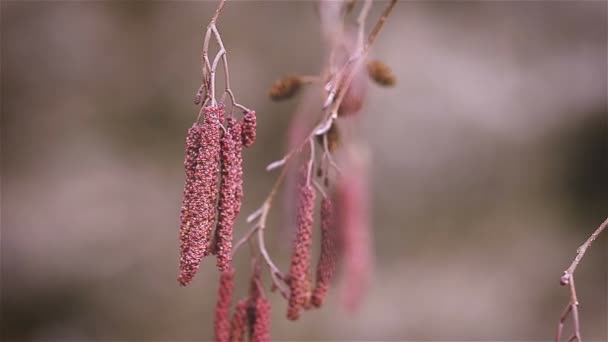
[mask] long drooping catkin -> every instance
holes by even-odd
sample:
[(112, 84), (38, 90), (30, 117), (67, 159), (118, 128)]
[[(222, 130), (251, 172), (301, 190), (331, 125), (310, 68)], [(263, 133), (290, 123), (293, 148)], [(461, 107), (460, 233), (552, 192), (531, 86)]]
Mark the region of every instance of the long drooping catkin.
[(241, 123), (234, 119), (230, 119), (227, 123), (227, 129), (230, 131), (234, 141), (235, 147), (235, 165), (236, 171), (235, 194), (235, 214), (237, 217), (240, 212), (242, 201), (244, 196), (243, 187), (243, 158), (242, 127)]
[(294, 242), (293, 251), (289, 276), (290, 293), (287, 316), (291, 320), (295, 320), (299, 318), (299, 313), (300, 309), (308, 305), (310, 297), (310, 269), (311, 259), (312, 229), (314, 221), (314, 213), (315, 193), (307, 178), (307, 171), (304, 167), (300, 175), (298, 190), (298, 203), (296, 223), (296, 236)]
[(241, 342), (244, 340), (245, 334), (248, 324), (248, 313), (249, 299), (243, 299), (238, 302), (236, 306), (235, 311), (232, 317), (231, 325), (230, 342)]
[(216, 242), (217, 266), (221, 273), (230, 267), (231, 260), (233, 229), (236, 219), (237, 206), (240, 207), (236, 200), (236, 194), (239, 181), (238, 158), (236, 154), (236, 142), (230, 128), (237, 121), (232, 118), (227, 118), (227, 128), (221, 139), (221, 174), (222, 176), (219, 194), (218, 211), (218, 219), (215, 236)]
[(341, 180), (337, 184), (335, 193), (337, 218), (337, 226), (340, 237), (341, 257), (345, 284), (342, 295), (342, 301), (346, 308), (352, 311), (358, 306), (370, 282), (373, 264), (372, 239), (369, 222), (369, 216), (367, 180), (367, 173), (364, 165), (353, 164), (343, 175)]
[(323, 198), (321, 205), (321, 248), (320, 257), (317, 265), (316, 280), (316, 285), (311, 298), (312, 304), (316, 307), (320, 307), (324, 300), (326, 294), (328, 290), (336, 268), (337, 253), (334, 210), (331, 199), (327, 198)]
[(245, 113), (244, 112), (243, 119), (242, 134), (243, 146), (248, 147), (252, 146), (255, 142), (256, 138), (256, 130), (257, 122), (256, 115), (255, 111), (252, 110)]
[(180, 220), (180, 273), (179, 280), (184, 279), (188, 277), (188, 273), (191, 266), (188, 258), (190, 246), (190, 231), (192, 227), (192, 221), (193, 217), (192, 207), (195, 195), (195, 191), (194, 187), (195, 181), (196, 163), (200, 147), (201, 133), (201, 128), (196, 122), (192, 127), (188, 129), (186, 139), (186, 154), (184, 162), (185, 172), (186, 176), (184, 188), (184, 195), (181, 209)]
[(215, 341), (222, 342), (227, 342), (230, 340), (231, 326), (229, 315), (230, 307), (232, 299), (232, 295), (234, 288), (234, 269), (229, 269), (220, 274), (220, 282), (218, 292), (218, 298), (216, 306), (214, 328)]
[(190, 283), (199, 268), (201, 259), (210, 253), (212, 233), (216, 214), (217, 190), (219, 179), (220, 145), (221, 128), (220, 121), (224, 113), (224, 107), (204, 107), (205, 120), (202, 126), (199, 149), (196, 160), (192, 185), (193, 193), (189, 201), (191, 218), (188, 225), (188, 247), (183, 251), (180, 261), (180, 271), (179, 282), (183, 285)]
[(255, 321), (253, 331), (251, 338), (251, 342), (266, 342), (270, 341), (270, 314), (271, 306), (269, 301), (266, 298), (260, 297), (255, 301)]

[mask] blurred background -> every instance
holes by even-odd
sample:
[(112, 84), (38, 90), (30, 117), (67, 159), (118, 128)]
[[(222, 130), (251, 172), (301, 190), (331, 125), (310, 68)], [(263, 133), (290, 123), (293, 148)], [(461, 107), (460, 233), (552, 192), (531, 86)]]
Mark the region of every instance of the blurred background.
[[(373, 223), (376, 264), (373, 283), (357, 314), (346, 313), (332, 290), (324, 308), (307, 313), (296, 323), (285, 320), (286, 303), (273, 294), (272, 333), (273, 340), (437, 340), (547, 341), (553, 339), (558, 318), (569, 297), (558, 282), (577, 248), (608, 215), (607, 3), (602, 1), (401, 2), (397, 5), (371, 53), (391, 66), (398, 78), (396, 88), (382, 89), (371, 85), (362, 120), (372, 157)], [(178, 219), (183, 187), (184, 133), (198, 114), (192, 98), (200, 83), (200, 53), (203, 30), (215, 9), (215, 2), (157, 1), (1, 2), (2, 165), (1, 278), (2, 341), (149, 341), (210, 340), (218, 277), (213, 260), (205, 261), (194, 283), (185, 289), (177, 285)], [(286, 141), (286, 128), (299, 100), (272, 103), (266, 93), (273, 80), (292, 71), (312, 75), (321, 70), (324, 53), (314, 1), (230, 1), (218, 24), (229, 52), (233, 89), (241, 103), (258, 110), (258, 143), (245, 154), (245, 204), (235, 233), (237, 237), (246, 232), (245, 216), (260, 205), (276, 175), (263, 172), (266, 164), (281, 157)], [(593, 245), (576, 273), (584, 340), (608, 341), (608, 236), (604, 235)], [(288, 265), (289, 243), (278, 227), (280, 213), (275, 210), (267, 237), (273, 255), (283, 269)], [(244, 295), (248, 274), (248, 254), (238, 256), (237, 293)], [(370, 18), (377, 18), (385, 2), (377, 1)]]

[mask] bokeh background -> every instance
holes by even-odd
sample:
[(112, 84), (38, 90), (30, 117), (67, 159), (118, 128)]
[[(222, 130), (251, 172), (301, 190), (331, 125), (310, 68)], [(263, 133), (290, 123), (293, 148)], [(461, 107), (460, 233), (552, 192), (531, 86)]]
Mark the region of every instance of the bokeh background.
[[(392, 66), (399, 81), (394, 89), (371, 87), (362, 120), (372, 159), (373, 223), (376, 263), (373, 285), (355, 315), (342, 310), (334, 290), (323, 309), (307, 313), (296, 323), (285, 320), (285, 303), (273, 294), (272, 332), (273, 340), (445, 340), (546, 341), (554, 337), (556, 322), (569, 296), (558, 280), (579, 246), (608, 214), (607, 2), (601, 1), (399, 2), (371, 54)], [(149, 341), (210, 340), (218, 276), (213, 261), (206, 261), (193, 285), (184, 289), (177, 285), (178, 220), (183, 184), (183, 135), (198, 113), (191, 101), (200, 81), (199, 61), (202, 32), (215, 7), (215, 2), (159, 1), (1, 1), (2, 175), (1, 303), (3, 341)], [(286, 143), (286, 128), (299, 100), (271, 103), (266, 92), (273, 80), (289, 72), (315, 74), (321, 69), (325, 52), (313, 1), (230, 1), (218, 24), (229, 50), (233, 88), (240, 102), (258, 110), (258, 143), (245, 155), (246, 197), (236, 236), (247, 230), (243, 217), (261, 203), (276, 175), (264, 172), (264, 165), (280, 157)], [(592, 247), (577, 272), (583, 336), (587, 341), (608, 341), (608, 236), (603, 236)], [(283, 268), (288, 264), (289, 242), (277, 227), (279, 212), (274, 212), (268, 238), (273, 256)], [(246, 284), (248, 256), (244, 252), (236, 261)], [(383, 2), (377, 1), (370, 18), (378, 17)]]

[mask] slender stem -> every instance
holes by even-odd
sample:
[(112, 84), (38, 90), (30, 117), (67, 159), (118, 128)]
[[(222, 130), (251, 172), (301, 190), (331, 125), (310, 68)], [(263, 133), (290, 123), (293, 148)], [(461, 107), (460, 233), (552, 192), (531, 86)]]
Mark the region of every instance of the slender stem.
[(314, 163), (315, 157), (315, 145), (314, 140), (312, 137), (309, 139), (310, 149), (310, 158), (308, 162), (307, 169), (307, 177), (306, 182), (309, 186), (312, 178), (312, 171)]
[(571, 277), (574, 273), (578, 265), (584, 256), (587, 250), (602, 232), (604, 230), (608, 227), (608, 217), (591, 235), (586, 241), (586, 242), (577, 249), (577, 254), (571, 265), (564, 272), (563, 280), (565, 275), (566, 278)]
[(589, 247), (608, 226), (608, 217), (591, 235), (586, 241), (586, 242), (577, 249), (577, 255), (569, 267), (564, 271), (559, 283), (563, 285), (569, 285), (570, 299), (559, 320), (556, 337), (556, 342), (561, 342), (563, 332), (563, 328), (568, 317), (572, 314), (573, 327), (574, 333), (568, 340), (569, 342), (574, 341), (581, 342), (580, 322), (578, 308), (579, 304), (574, 279), (574, 273)]
[(362, 50), (364, 45), (365, 27), (365, 22), (369, 14), (370, 8), (371, 10), (372, 1), (370, 0), (365, 0), (364, 4), (361, 10), (357, 19), (358, 31), (358, 42), (357, 40), (358, 47), (356, 47), (360, 50)]
[[(367, 41), (361, 49), (359, 49), (352, 55), (339, 72), (335, 81), (329, 81), (332, 85), (324, 105), (324, 109), (329, 109), (325, 121), (329, 122), (328, 128), (337, 116), (337, 111), (343, 100), (351, 83), (359, 69), (361, 64), (366, 58), (371, 46), (375, 41), (398, 0), (391, 0), (374, 26), (368, 37)], [(360, 18), (366, 13), (363, 8)], [(343, 76), (344, 72), (347, 75)], [(350, 66), (354, 63), (354, 66)]]

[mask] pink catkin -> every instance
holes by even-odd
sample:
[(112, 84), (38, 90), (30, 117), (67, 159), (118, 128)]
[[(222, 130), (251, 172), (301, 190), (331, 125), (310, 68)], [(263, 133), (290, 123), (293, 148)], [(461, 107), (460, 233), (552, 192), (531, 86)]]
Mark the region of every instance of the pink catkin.
[(242, 154), (243, 150), (242, 135), (242, 127), (241, 123), (236, 120), (232, 119), (228, 119), (227, 129), (230, 131), (234, 141), (235, 147), (235, 155), (236, 157), (234, 166), (236, 170), (235, 195), (235, 215), (239, 215), (244, 195), (243, 188), (243, 158)]
[(211, 241), (216, 214), (217, 191), (219, 180), (220, 146), (220, 138), (221, 134), (220, 121), (223, 117), (224, 107), (205, 107), (204, 111), (205, 117), (201, 131), (200, 146), (198, 151), (192, 184), (192, 194), (189, 207), (191, 217), (189, 221), (188, 237), (186, 238), (188, 247), (182, 251), (180, 262), (180, 271), (179, 282), (183, 285), (190, 283), (199, 268), (202, 258), (210, 253)]
[(296, 236), (294, 242), (289, 277), (290, 293), (287, 316), (291, 320), (297, 320), (301, 309), (308, 306), (310, 298), (310, 268), (311, 260), (312, 230), (314, 219), (315, 192), (311, 185), (307, 182), (307, 173), (305, 167), (300, 174), (298, 197), (298, 203), (296, 223)]
[(243, 114), (242, 136), (243, 146), (247, 147), (251, 147), (255, 143), (256, 137), (256, 130), (257, 122), (256, 115), (255, 111), (249, 111)]
[(338, 231), (340, 235), (341, 254), (344, 270), (344, 284), (342, 298), (344, 306), (351, 311), (355, 310), (361, 300), (370, 281), (371, 277), (373, 259), (371, 235), (369, 223), (369, 215), (367, 181), (367, 175), (361, 165), (356, 165), (343, 175), (336, 188), (336, 202), (338, 217)]
[(270, 313), (271, 307), (270, 302), (266, 299), (262, 297), (258, 297), (255, 303), (255, 320), (253, 329), (253, 333), (251, 337), (251, 342), (266, 342), (270, 341)]
[(220, 274), (220, 282), (218, 292), (218, 298), (216, 306), (214, 327), (215, 341), (220, 342), (226, 342), (230, 341), (231, 328), (231, 324), (229, 316), (230, 307), (234, 288), (234, 270), (230, 269)]
[(316, 280), (316, 284), (311, 299), (312, 305), (319, 308), (323, 303), (325, 297), (336, 269), (337, 253), (334, 210), (331, 199), (327, 198), (323, 198), (321, 205), (321, 250), (319, 260), (317, 265)]
[(180, 274), (179, 279), (185, 279), (188, 275), (188, 271), (190, 267), (188, 256), (190, 248), (190, 230), (192, 229), (193, 209), (192, 207), (196, 192), (194, 188), (195, 180), (196, 164), (200, 147), (201, 133), (201, 127), (196, 123), (187, 131), (186, 142), (186, 154), (184, 164), (186, 176), (184, 191), (184, 195), (181, 209), (180, 222)]
[[(233, 230), (236, 219), (237, 213), (240, 209), (240, 201), (242, 197), (237, 202), (237, 198), (238, 187), (242, 188), (242, 180), (238, 178), (242, 176), (239, 165), (239, 158), (237, 155), (237, 141), (233, 135), (233, 125), (238, 124), (234, 118), (227, 118), (227, 128), (221, 139), (221, 173), (222, 177), (219, 196), (218, 209), (218, 219), (215, 236), (216, 242), (217, 266), (220, 271), (224, 271), (230, 267), (231, 261)], [(240, 144), (240, 137), (238, 143)]]
[(243, 299), (238, 302), (236, 306), (235, 311), (232, 317), (231, 323), (230, 342), (242, 342), (244, 339), (246, 330), (248, 327), (248, 315), (249, 299)]

